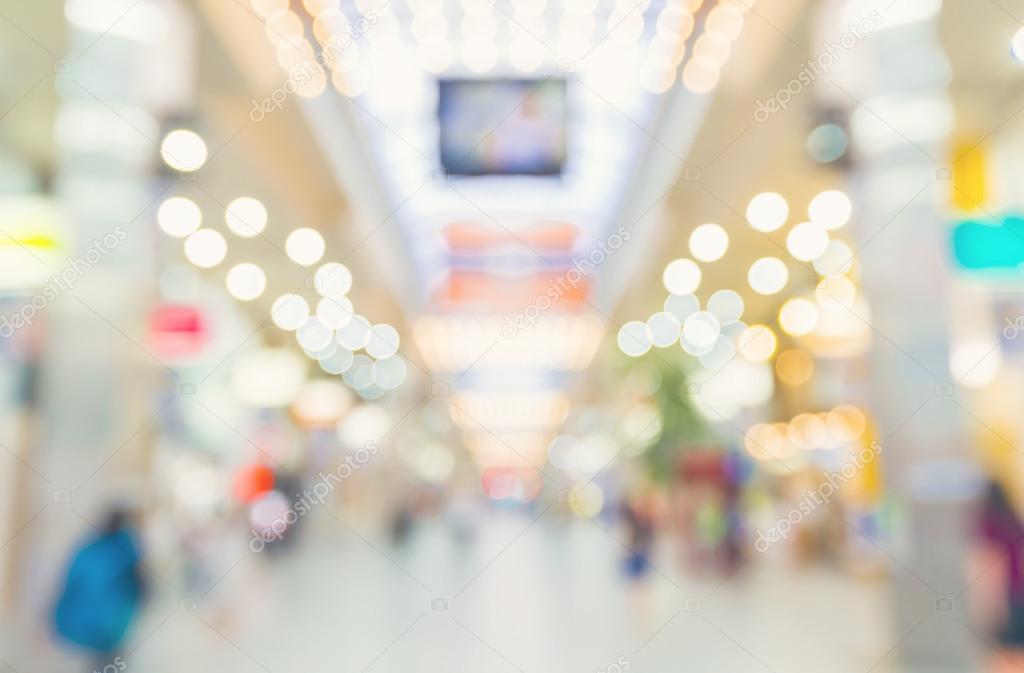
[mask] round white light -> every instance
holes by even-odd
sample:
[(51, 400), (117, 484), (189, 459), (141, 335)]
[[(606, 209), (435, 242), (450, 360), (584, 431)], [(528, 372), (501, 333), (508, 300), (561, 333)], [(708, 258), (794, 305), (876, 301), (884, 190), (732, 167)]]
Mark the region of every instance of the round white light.
[(262, 295), (266, 286), (266, 275), (260, 267), (251, 263), (242, 263), (231, 268), (226, 277), (226, 286), (230, 295), (241, 301), (251, 301)]
[(344, 347), (354, 351), (364, 348), (369, 337), (370, 331), (370, 322), (364, 317), (356, 314), (349, 322), (337, 331), (337, 340)]
[(202, 222), (202, 212), (196, 203), (190, 199), (183, 197), (171, 197), (162, 202), (158, 209), (157, 216), (157, 222), (162, 231), (171, 236), (178, 238), (184, 238), (198, 230)]
[(310, 228), (300, 228), (290, 233), (286, 240), (285, 249), (288, 257), (301, 266), (309, 266), (319, 261), (323, 256), (325, 249), (325, 242), (320, 233)]
[(742, 316), (744, 309), (744, 303), (742, 297), (736, 292), (730, 289), (726, 289), (715, 292), (709, 299), (707, 305), (708, 311), (714, 315), (722, 325), (728, 325), (737, 322)]
[(825, 251), (830, 240), (828, 233), (823, 225), (816, 221), (797, 224), (788, 234), (786, 243), (787, 249), (794, 258), (801, 261), (809, 262), (821, 256)]
[(803, 298), (795, 298), (786, 302), (780, 310), (779, 315), (779, 324), (783, 331), (793, 336), (801, 336), (811, 333), (818, 326), (819, 312), (815, 303)]
[(650, 350), (653, 338), (648, 327), (644, 322), (636, 321), (631, 321), (622, 326), (617, 337), (617, 342), (621, 351), (628, 356), (635, 357), (642, 356)]
[(755, 261), (748, 271), (748, 283), (755, 292), (764, 295), (772, 295), (783, 289), (788, 281), (788, 269), (782, 261), (773, 257), (766, 257)]
[(823, 276), (836, 276), (845, 274), (851, 270), (853, 259), (853, 252), (845, 242), (834, 239), (829, 241), (824, 253), (814, 260), (813, 265), (816, 271)]
[(1020, 28), (1014, 35), (1011, 41), (1011, 54), (1015, 60), (1024, 64), (1024, 28)]
[(305, 299), (298, 295), (292, 294), (285, 294), (274, 301), (271, 310), (271, 317), (274, 324), (284, 330), (291, 331), (298, 329), (309, 317), (309, 306)]
[(808, 207), (808, 215), (811, 221), (819, 223), (828, 230), (838, 229), (848, 223), (852, 214), (852, 203), (850, 199), (844, 192), (836, 190), (822, 191), (813, 198)]
[(339, 329), (350, 322), (354, 315), (354, 308), (352, 302), (346, 297), (342, 296), (337, 298), (331, 297), (324, 297), (319, 300), (316, 310), (316, 314), (321, 320), (325, 324), (333, 329)]
[(694, 294), (680, 295), (670, 294), (666, 299), (664, 303), (664, 311), (673, 315), (682, 323), (687, 317), (700, 309), (699, 301)]
[(316, 289), (323, 297), (343, 297), (351, 290), (353, 278), (350, 271), (344, 264), (331, 262), (323, 265), (316, 272), (314, 279)]
[(700, 284), (702, 275), (700, 267), (693, 261), (688, 259), (676, 259), (668, 264), (663, 273), (663, 284), (670, 293), (677, 295), (685, 295), (692, 294)]
[(721, 325), (718, 319), (711, 313), (707, 311), (700, 311), (688, 317), (684, 323), (682, 332), (684, 340), (699, 349), (704, 350), (712, 348), (721, 333)]
[(691, 234), (689, 241), (689, 248), (692, 255), (698, 260), (705, 262), (713, 262), (723, 257), (729, 246), (729, 237), (724, 228), (719, 225), (710, 223), (698, 226)]
[(1002, 367), (1002, 353), (998, 345), (985, 339), (973, 339), (952, 345), (950, 360), (950, 371), (957, 384), (967, 387), (978, 388), (986, 386), (997, 377)]
[(354, 353), (350, 350), (343, 347), (339, 347), (329, 356), (320, 360), (320, 366), (326, 372), (332, 374), (342, 374), (350, 368), (354, 360)]
[(403, 359), (399, 355), (378, 360), (372, 366), (372, 379), (375, 384), (386, 390), (391, 390), (399, 387), (405, 381), (407, 374), (407, 367)]
[(738, 350), (745, 359), (751, 362), (762, 362), (771, 358), (775, 351), (777, 344), (777, 339), (771, 328), (764, 325), (751, 325), (744, 330), (738, 341)]
[(201, 268), (213, 268), (223, 261), (227, 253), (227, 243), (222, 234), (215, 230), (209, 229), (201, 229), (189, 235), (184, 244), (185, 257), (194, 265)]
[(767, 232), (775, 231), (784, 225), (789, 213), (789, 207), (784, 197), (777, 193), (771, 192), (765, 192), (757, 195), (749, 202), (746, 212), (747, 220), (752, 227), (758, 231)]
[(310, 316), (298, 329), (296, 334), (298, 342), (305, 350), (314, 352), (326, 349), (331, 343), (334, 338), (334, 331), (323, 323), (317, 316)]
[(675, 343), (679, 339), (681, 327), (681, 321), (673, 314), (666, 312), (659, 312), (652, 315), (646, 323), (651, 335), (653, 345), (660, 348), (665, 348)]
[(208, 155), (207, 146), (201, 137), (193, 131), (182, 129), (176, 129), (167, 134), (163, 140), (160, 149), (162, 158), (168, 166), (178, 171), (189, 172), (197, 170), (206, 162)]
[(248, 197), (239, 197), (228, 204), (225, 214), (225, 222), (230, 231), (239, 236), (245, 238), (255, 237), (265, 230), (268, 218), (267, 211), (261, 202), (254, 198)]
[(371, 328), (367, 339), (365, 348), (368, 354), (377, 359), (389, 358), (397, 353), (400, 345), (400, 336), (396, 329), (390, 325), (384, 324), (378, 324)]

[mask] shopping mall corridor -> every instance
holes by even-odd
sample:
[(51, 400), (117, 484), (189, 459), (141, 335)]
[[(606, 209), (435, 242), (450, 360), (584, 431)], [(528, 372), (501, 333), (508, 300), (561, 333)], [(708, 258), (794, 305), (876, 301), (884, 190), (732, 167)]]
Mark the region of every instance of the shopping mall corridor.
[[(663, 544), (646, 579), (628, 582), (623, 576), (621, 534), (606, 521), (570, 520), (544, 509), (531, 513), (494, 512), (477, 519), (475, 540), (464, 537), (465, 526), (436, 521), (415, 529), (401, 548), (367, 526), (335, 518), (334, 513), (316, 512), (294, 547), (274, 555), (224, 552), (209, 559), (198, 600), (179, 600), (177, 591), (154, 577), (152, 598), (123, 655), (128, 669), (158, 673), (204, 670), (225, 673), (280, 673), (329, 671), (389, 673), (596, 671), (749, 673), (760, 670), (793, 673), (884, 673), (892, 670), (886, 654), (894, 647), (881, 583), (821, 567), (795, 568), (784, 559), (752, 562), (730, 577), (681, 573), (670, 548)], [(38, 667), (39, 659), (20, 642), (21, 653), (9, 662), (14, 671), (77, 670)]]

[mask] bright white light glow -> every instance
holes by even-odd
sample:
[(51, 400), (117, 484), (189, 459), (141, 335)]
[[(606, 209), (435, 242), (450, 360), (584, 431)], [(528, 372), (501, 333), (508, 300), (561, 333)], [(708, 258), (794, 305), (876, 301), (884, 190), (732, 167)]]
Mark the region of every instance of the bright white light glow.
[(788, 281), (788, 269), (782, 261), (773, 257), (766, 257), (758, 260), (751, 266), (748, 272), (748, 283), (755, 292), (764, 295), (772, 295), (783, 289)]
[(692, 294), (700, 285), (702, 274), (700, 268), (693, 260), (685, 259), (675, 259), (667, 265), (663, 273), (663, 285), (671, 293), (677, 295), (685, 295)]
[(323, 237), (316, 230), (309, 228), (299, 228), (289, 234), (285, 244), (286, 254), (296, 263), (302, 266), (309, 266), (319, 261), (323, 256), (325, 249), (325, 243)]
[(196, 203), (190, 199), (183, 197), (171, 197), (162, 202), (157, 213), (157, 222), (162, 231), (173, 237), (183, 238), (188, 236), (200, 228), (202, 221), (202, 212)]
[(242, 263), (231, 268), (226, 277), (226, 286), (230, 295), (241, 301), (251, 301), (262, 295), (266, 287), (266, 275), (258, 265), (250, 263)]
[(694, 258), (703, 262), (713, 262), (723, 257), (729, 247), (729, 237), (724, 228), (719, 225), (710, 223), (701, 225), (694, 229), (689, 239), (689, 249)]
[(707, 311), (698, 311), (687, 318), (683, 324), (682, 335), (682, 342), (685, 350), (688, 346), (694, 348), (692, 354), (699, 355), (706, 353), (713, 348), (721, 333), (721, 325), (718, 319), (711, 313)]
[(844, 192), (836, 190), (828, 190), (820, 193), (813, 198), (808, 207), (808, 215), (812, 222), (820, 223), (824, 227), (829, 230), (837, 229), (845, 225), (850, 220), (852, 213), (852, 203), (850, 199)]
[(225, 222), (230, 231), (239, 236), (245, 238), (255, 237), (265, 230), (268, 219), (267, 211), (261, 202), (251, 197), (239, 197), (229, 203), (225, 212)]
[(681, 321), (674, 315), (667, 312), (659, 312), (654, 314), (648, 319), (647, 323), (652, 339), (652, 344), (657, 347), (664, 348), (673, 344), (679, 339), (681, 327)]
[(289, 331), (293, 331), (299, 328), (309, 316), (309, 306), (305, 299), (298, 295), (292, 294), (285, 294), (274, 301), (271, 311), (272, 320), (279, 328)]
[(718, 291), (711, 295), (708, 301), (707, 306), (708, 311), (714, 315), (722, 325), (728, 325), (737, 322), (742, 316), (744, 309), (744, 303), (742, 297), (735, 290), (726, 289)]
[(342, 297), (348, 294), (352, 286), (352, 275), (349, 269), (342, 263), (326, 263), (318, 269), (314, 277), (314, 282), (317, 292), (325, 297)]
[(389, 358), (397, 353), (400, 345), (400, 336), (396, 329), (390, 325), (386, 324), (378, 324), (371, 327), (366, 343), (365, 348), (368, 354), (377, 359)]
[(779, 323), (782, 330), (793, 336), (801, 336), (811, 333), (817, 327), (819, 319), (819, 312), (815, 303), (803, 298), (795, 298), (785, 303), (779, 313)]
[(794, 258), (798, 260), (808, 262), (818, 258), (825, 252), (829, 242), (829, 236), (824, 226), (816, 221), (797, 224), (788, 234), (786, 243), (787, 249)]
[(643, 355), (649, 351), (653, 342), (653, 337), (648, 327), (645, 323), (638, 321), (631, 321), (622, 326), (618, 334), (617, 341), (620, 350), (625, 354), (632, 357), (638, 357)]
[(297, 330), (297, 339), (299, 343), (305, 350), (314, 352), (326, 349), (331, 343), (334, 338), (334, 331), (326, 325), (316, 316), (310, 316), (306, 320)]
[(352, 302), (346, 297), (342, 296), (340, 297), (324, 297), (319, 300), (316, 310), (316, 314), (322, 322), (333, 329), (339, 329), (350, 322), (354, 316), (354, 308)]
[(161, 144), (161, 156), (167, 165), (176, 170), (184, 172), (191, 172), (199, 169), (206, 162), (208, 155), (207, 146), (201, 137), (193, 131), (182, 129), (176, 129), (167, 134)]
[(747, 220), (754, 229), (764, 232), (774, 231), (782, 227), (785, 223), (789, 213), (789, 207), (784, 197), (777, 193), (771, 192), (765, 192), (757, 195), (749, 202), (746, 212)]
[(221, 233), (211, 229), (200, 229), (192, 234), (185, 240), (184, 249), (186, 257), (192, 264), (201, 268), (213, 268), (223, 261), (227, 253), (227, 242)]

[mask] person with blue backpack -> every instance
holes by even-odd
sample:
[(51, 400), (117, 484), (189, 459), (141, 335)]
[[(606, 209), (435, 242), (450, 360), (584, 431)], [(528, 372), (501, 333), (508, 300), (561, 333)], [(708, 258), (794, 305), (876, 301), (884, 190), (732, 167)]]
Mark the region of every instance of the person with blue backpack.
[(130, 512), (118, 507), (108, 514), (100, 530), (89, 538), (75, 551), (67, 571), (65, 582), (54, 609), (54, 626), (58, 634), (65, 640), (87, 650), (100, 664), (98, 670), (105, 670), (122, 660), (117, 653), (136, 616), (145, 593), (145, 583), (141, 571), (142, 553)]

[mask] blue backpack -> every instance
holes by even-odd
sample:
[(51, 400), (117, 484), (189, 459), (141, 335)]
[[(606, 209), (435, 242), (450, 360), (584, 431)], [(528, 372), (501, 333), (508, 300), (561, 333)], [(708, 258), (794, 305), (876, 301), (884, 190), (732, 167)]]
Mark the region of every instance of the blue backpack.
[(100, 653), (113, 652), (124, 638), (141, 598), (142, 588), (137, 566), (140, 560), (139, 549), (131, 532), (124, 530), (104, 535), (86, 544), (75, 554), (67, 574), (65, 585), (56, 606), (54, 617), (57, 632), (67, 640)]

